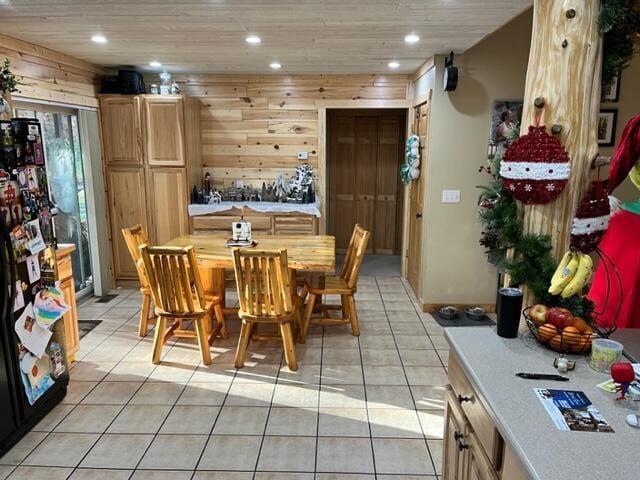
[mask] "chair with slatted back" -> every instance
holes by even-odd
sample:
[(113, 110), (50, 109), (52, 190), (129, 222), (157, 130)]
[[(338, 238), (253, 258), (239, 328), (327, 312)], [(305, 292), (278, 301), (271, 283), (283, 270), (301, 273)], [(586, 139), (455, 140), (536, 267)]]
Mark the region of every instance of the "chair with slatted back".
[[(193, 247), (151, 247), (142, 244), (140, 251), (155, 306), (156, 324), (152, 360), (155, 364), (160, 363), (163, 346), (171, 336), (197, 338), (202, 360), (207, 365), (211, 363), (211, 355), (209, 346), (224, 324), (221, 296), (205, 297)], [(186, 329), (184, 322), (190, 322), (195, 329)], [(215, 328), (209, 328), (214, 317), (217, 321)], [(167, 328), (167, 321), (173, 322)]]
[(140, 252), (140, 246), (149, 243), (147, 234), (143, 226), (139, 224), (132, 227), (122, 229), (122, 233), (129, 251), (134, 262), (140, 283), (140, 291), (142, 295), (142, 301), (139, 324), (139, 336), (143, 337), (147, 335), (148, 331), (149, 316), (151, 300), (151, 292), (149, 286)]
[[(359, 336), (360, 332), (354, 296), (357, 289), (357, 283), (360, 269), (365, 253), (370, 235), (369, 231), (356, 224), (353, 231), (347, 251), (345, 261), (340, 275), (326, 275), (310, 277), (306, 282), (305, 289), (308, 293), (308, 297), (304, 312), (303, 322), (300, 337), (301, 344), (305, 342), (308, 329), (310, 324), (333, 325), (350, 324), (353, 336)], [(316, 305), (322, 295), (337, 294), (341, 296), (341, 305)], [(328, 310), (341, 310), (342, 318), (336, 318), (329, 315)], [(315, 311), (321, 311), (321, 317), (312, 317)]]
[(279, 334), (261, 338), (274, 338), (281, 337), (283, 343), (285, 357), (288, 367), (294, 372), (297, 368), (292, 323), (298, 319), (299, 311), (294, 304), (291, 287), (291, 280), (286, 250), (272, 251), (262, 251), (233, 249), (234, 268), (240, 307), (238, 314), (242, 321), (241, 331), (235, 358), (235, 368), (243, 368), (250, 340), (257, 338), (254, 334), (254, 330), (257, 324), (269, 323), (278, 325)]

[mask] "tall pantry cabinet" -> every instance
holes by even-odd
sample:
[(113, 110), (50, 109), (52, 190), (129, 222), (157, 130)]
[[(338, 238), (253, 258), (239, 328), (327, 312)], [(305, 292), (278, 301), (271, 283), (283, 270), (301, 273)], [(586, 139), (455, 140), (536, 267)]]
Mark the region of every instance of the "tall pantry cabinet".
[(141, 223), (148, 231), (151, 243), (161, 244), (189, 231), (189, 219), (187, 211), (191, 166), (199, 165), (199, 138), (190, 139), (189, 135), (199, 135), (199, 127), (191, 122), (196, 122), (200, 112), (193, 114), (190, 99), (180, 95), (163, 96), (155, 95), (105, 95), (100, 97), (100, 102), (105, 170), (111, 232), (111, 241), (114, 275), (116, 281), (137, 279), (137, 274), (120, 229)]

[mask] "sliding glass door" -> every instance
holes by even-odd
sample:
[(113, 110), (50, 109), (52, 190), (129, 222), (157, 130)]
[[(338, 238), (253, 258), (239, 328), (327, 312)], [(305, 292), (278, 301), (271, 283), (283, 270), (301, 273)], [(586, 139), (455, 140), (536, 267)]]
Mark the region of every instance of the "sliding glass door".
[(54, 219), (58, 243), (70, 243), (75, 245), (76, 249), (72, 256), (74, 280), (77, 293), (93, 287), (93, 279), (89, 245), (89, 223), (87, 213), (84, 174), (77, 110), (37, 104), (17, 104), (14, 112), (17, 117), (37, 118), (42, 125), (45, 149), (47, 171), (52, 199), (59, 209)]

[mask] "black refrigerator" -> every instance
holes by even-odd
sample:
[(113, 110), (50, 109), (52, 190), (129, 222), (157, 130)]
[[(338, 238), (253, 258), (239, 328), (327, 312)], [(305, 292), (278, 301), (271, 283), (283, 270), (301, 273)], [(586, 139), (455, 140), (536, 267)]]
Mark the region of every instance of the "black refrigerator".
[(0, 458), (65, 396), (69, 379), (64, 348), (64, 329), (61, 317), (68, 309), (57, 283), (55, 251), (56, 245), (53, 217), (56, 210), (50, 199), (41, 127), (38, 121), (31, 119), (14, 119), (10, 121), (0, 121), (0, 407)]

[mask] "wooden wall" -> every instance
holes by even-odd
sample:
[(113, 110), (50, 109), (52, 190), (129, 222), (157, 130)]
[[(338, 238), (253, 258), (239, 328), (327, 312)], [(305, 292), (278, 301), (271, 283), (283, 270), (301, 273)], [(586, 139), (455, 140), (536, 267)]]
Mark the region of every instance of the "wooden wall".
[(201, 110), (202, 165), (205, 171), (209, 171), (217, 185), (227, 184), (236, 179), (244, 179), (245, 183), (260, 186), (263, 181), (270, 181), (280, 173), (291, 173), (298, 163), (297, 152), (303, 150), (309, 151), (309, 163), (317, 168), (320, 160), (319, 138), (323, 138), (321, 116), (326, 106), (339, 105), (343, 108), (366, 103), (371, 107), (378, 102), (382, 107), (387, 101), (406, 100), (410, 77), (405, 75), (177, 75), (176, 79), (185, 94), (199, 98)]
[(102, 68), (92, 64), (46, 48), (0, 34), (0, 62), (9, 57), (14, 73), (23, 77), (18, 92), (13, 95), (26, 98), (51, 101), (81, 106), (98, 107), (96, 95), (99, 88), (99, 77), (104, 72)]

